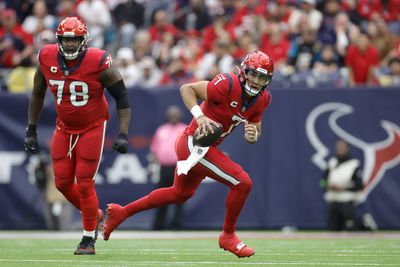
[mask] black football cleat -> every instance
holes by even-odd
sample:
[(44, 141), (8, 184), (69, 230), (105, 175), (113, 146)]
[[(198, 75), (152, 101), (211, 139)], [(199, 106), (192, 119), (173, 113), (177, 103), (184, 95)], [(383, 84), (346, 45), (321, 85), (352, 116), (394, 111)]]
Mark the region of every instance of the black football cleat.
[(74, 255), (94, 255), (95, 253), (95, 239), (91, 237), (83, 236), (83, 237), (77, 248), (74, 253)]

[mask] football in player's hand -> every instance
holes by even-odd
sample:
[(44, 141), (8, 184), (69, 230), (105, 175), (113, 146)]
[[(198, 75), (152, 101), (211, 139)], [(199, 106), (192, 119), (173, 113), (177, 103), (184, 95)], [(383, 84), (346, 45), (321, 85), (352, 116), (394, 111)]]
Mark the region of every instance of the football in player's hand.
[(196, 130), (193, 135), (193, 144), (198, 146), (205, 147), (211, 146), (213, 144), (219, 139), (223, 132), (223, 128), (221, 124), (218, 124), (218, 126), (211, 124), (212, 127), (214, 131), (212, 134), (210, 130), (207, 134), (208, 135), (203, 134), (199, 134), (199, 128), (197, 129)]

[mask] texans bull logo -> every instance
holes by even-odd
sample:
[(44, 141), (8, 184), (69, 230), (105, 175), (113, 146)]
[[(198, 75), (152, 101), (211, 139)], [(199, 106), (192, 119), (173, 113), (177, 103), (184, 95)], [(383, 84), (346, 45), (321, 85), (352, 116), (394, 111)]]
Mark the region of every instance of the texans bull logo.
[(394, 123), (386, 120), (381, 120), (380, 124), (387, 134), (387, 139), (373, 143), (368, 143), (356, 137), (339, 126), (337, 120), (341, 117), (353, 113), (353, 107), (346, 104), (335, 102), (328, 102), (315, 107), (309, 114), (306, 120), (306, 134), (311, 144), (316, 151), (311, 158), (311, 161), (322, 170), (326, 170), (327, 166), (329, 151), (320, 139), (317, 133), (315, 125), (318, 118), (322, 115), (330, 112), (328, 119), (329, 126), (336, 135), (347, 142), (351, 145), (362, 150), (364, 155), (364, 166), (362, 174), (364, 186), (363, 193), (364, 200), (372, 190), (379, 182), (383, 177), (386, 171), (400, 164), (400, 127)]

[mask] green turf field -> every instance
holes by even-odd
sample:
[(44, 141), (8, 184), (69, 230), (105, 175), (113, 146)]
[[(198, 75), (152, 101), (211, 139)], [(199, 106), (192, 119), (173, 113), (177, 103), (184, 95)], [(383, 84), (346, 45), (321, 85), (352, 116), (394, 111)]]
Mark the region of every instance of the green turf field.
[(357, 235), (345, 236), (323, 235), (302, 233), (302, 234), (287, 235), (280, 233), (261, 235), (252, 235), (242, 239), (257, 250), (254, 257), (240, 259), (233, 255), (218, 248), (216, 238), (204, 237), (200, 231), (197, 239), (181, 235), (176, 238), (170, 235), (166, 237), (160, 234), (161, 239), (157, 239), (157, 234), (153, 234), (152, 238), (134, 237), (115, 238), (108, 241), (98, 240), (96, 247), (97, 256), (73, 256), (73, 251), (79, 240), (69, 237), (67, 239), (59, 236), (40, 238), (34, 237), (24, 238), (22, 233), (20, 237), (14, 238), (1, 237), (0, 231), (0, 266), (145, 266), (400, 266), (400, 242), (399, 233), (394, 237), (387, 235)]

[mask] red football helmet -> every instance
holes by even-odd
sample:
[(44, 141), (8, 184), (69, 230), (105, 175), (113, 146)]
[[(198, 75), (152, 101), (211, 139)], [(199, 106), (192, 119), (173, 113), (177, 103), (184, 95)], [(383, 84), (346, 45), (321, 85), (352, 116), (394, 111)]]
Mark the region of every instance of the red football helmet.
[(273, 78), (274, 66), (272, 59), (266, 54), (258, 50), (256, 50), (246, 55), (245, 59), (241, 63), (240, 67), (237, 67), (239, 72), (238, 71), (239, 80), (243, 85), (248, 95), (252, 96), (256, 95), (267, 88)]
[[(87, 40), (89, 35), (88, 30), (84, 22), (80, 18), (76, 17), (67, 17), (59, 24), (57, 30), (56, 34), (59, 51), (66, 59), (71, 60), (76, 59), (77, 57), (86, 47)], [(63, 44), (63, 38), (70, 38), (73, 40), (79, 41), (79, 44), (71, 46), (73, 44)]]

